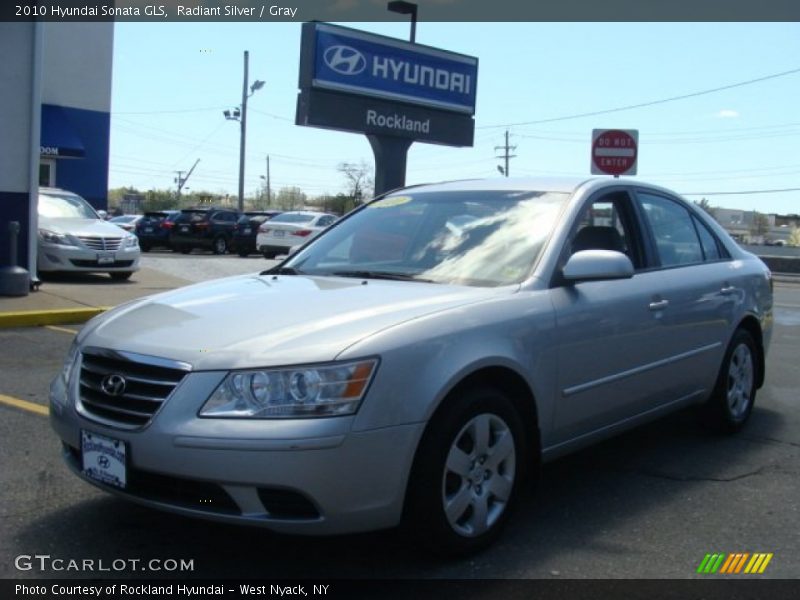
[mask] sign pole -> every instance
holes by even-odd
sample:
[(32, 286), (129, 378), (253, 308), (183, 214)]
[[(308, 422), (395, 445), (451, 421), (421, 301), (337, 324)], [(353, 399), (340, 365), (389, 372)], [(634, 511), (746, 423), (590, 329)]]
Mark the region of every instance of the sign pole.
[(372, 148), (375, 159), (375, 187), (374, 192), (376, 196), (381, 194), (405, 186), (407, 155), (408, 150), (414, 141), (410, 139), (383, 135), (367, 134), (367, 138)]

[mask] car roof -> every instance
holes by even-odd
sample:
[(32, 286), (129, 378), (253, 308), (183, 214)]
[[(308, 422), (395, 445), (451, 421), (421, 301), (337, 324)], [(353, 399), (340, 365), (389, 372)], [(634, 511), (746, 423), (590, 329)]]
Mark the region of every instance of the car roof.
[(644, 188), (661, 191), (674, 196), (680, 196), (676, 192), (660, 186), (631, 178), (620, 178), (605, 176), (572, 177), (513, 177), (509, 178), (499, 177), (482, 179), (460, 180), (426, 184), (397, 189), (387, 193), (386, 196), (419, 192), (476, 191), (490, 191), (494, 190), (554, 192), (568, 193), (573, 194), (580, 188), (589, 192), (608, 187), (626, 186)]

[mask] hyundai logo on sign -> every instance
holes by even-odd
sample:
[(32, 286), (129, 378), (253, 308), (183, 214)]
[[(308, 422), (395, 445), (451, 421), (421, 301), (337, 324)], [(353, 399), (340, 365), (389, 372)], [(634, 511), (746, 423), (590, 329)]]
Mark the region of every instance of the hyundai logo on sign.
[(305, 75), (311, 79), (305, 83), (313, 87), (359, 95), (363, 95), (416, 104), (472, 115), (475, 111), (478, 60), (476, 58), (360, 31), (319, 23), (309, 23), (308, 27), (313, 27), (313, 64), (309, 65)]
[(366, 59), (360, 52), (348, 46), (331, 46), (326, 49), (324, 55), (324, 60), (328, 67), (338, 73), (345, 75), (356, 75), (362, 72), (366, 66)]

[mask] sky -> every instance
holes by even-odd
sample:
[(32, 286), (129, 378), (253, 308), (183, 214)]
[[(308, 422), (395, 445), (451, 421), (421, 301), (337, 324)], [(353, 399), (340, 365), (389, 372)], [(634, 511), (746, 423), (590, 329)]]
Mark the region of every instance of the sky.
[[(479, 65), (474, 147), (462, 148), (416, 143), (409, 150), (406, 183), (411, 184), (454, 179), (496, 177), (506, 130), (513, 149), (510, 176), (589, 176), (591, 129), (615, 128), (639, 130), (638, 180), (663, 185), (695, 201), (705, 196), (713, 206), (781, 214), (800, 213), (800, 23), (420, 23), (416, 42), (478, 57)], [(283, 187), (298, 186), (311, 196), (344, 192), (347, 184), (337, 168), (342, 162), (375, 164), (365, 135), (294, 126), (301, 23), (117, 23), (115, 27), (109, 187), (134, 186), (140, 190), (174, 188), (175, 171), (187, 171), (200, 159), (185, 188), (237, 195), (239, 160), (239, 123), (225, 120), (222, 112), (241, 103), (244, 50), (249, 51), (249, 81), (263, 80), (266, 84), (248, 100), (245, 195), (257, 191), (269, 157), (273, 193)], [(407, 40), (408, 22), (345, 23), (346, 26)], [(641, 104), (646, 106), (585, 116)]]

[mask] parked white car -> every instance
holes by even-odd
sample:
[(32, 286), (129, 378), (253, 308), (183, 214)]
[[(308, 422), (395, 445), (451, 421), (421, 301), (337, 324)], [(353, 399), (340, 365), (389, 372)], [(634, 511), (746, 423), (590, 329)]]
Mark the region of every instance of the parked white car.
[(39, 273), (58, 272), (107, 272), (113, 279), (120, 280), (128, 279), (139, 268), (140, 250), (137, 237), (102, 219), (86, 200), (74, 193), (56, 188), (40, 188), (38, 204), (39, 225), (38, 230), (38, 257), (37, 268)]
[(326, 213), (309, 211), (289, 211), (276, 216), (260, 226), (256, 241), (256, 246), (259, 252), (263, 254), (265, 258), (271, 259), (280, 254), (289, 254), (292, 248), (301, 245), (318, 234), (338, 219), (335, 215)]

